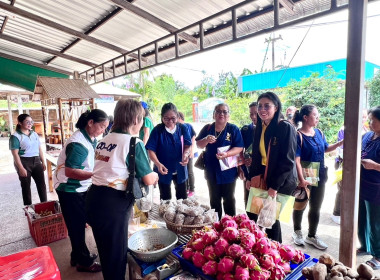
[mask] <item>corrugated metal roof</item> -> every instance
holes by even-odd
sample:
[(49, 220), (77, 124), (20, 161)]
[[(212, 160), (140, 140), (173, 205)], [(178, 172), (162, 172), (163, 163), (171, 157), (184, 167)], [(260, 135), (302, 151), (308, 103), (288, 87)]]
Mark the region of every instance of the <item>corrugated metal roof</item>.
[[(189, 26), (241, 3), (236, 10), (236, 14), (239, 21), (237, 25), (237, 37), (243, 37), (250, 34), (273, 27), (273, 0), (160, 0), (74, 0), (62, 0), (58, 1), (48, 0), (16, 0), (13, 7), (10, 0), (0, 0), (0, 28), (8, 17), (2, 35), (0, 32), (0, 52), (34, 62), (39, 62), (42, 66), (47, 65), (61, 71), (84, 72), (92, 67), (88, 65), (100, 65), (132, 50), (136, 50), (147, 44), (141, 51), (143, 58), (142, 64), (149, 66), (155, 64), (153, 41), (157, 41), (159, 52), (158, 62), (176, 58), (173, 32), (184, 27), (187, 38), (180, 36), (181, 44), (179, 50), (180, 55), (199, 51), (199, 26)], [(205, 31), (205, 47), (216, 45), (222, 42), (231, 41), (232, 36), (231, 27), (231, 10), (209, 19), (202, 24)], [(294, 4), (292, 12), (282, 6), (279, 13), (280, 24), (286, 22), (329, 9), (332, 0), (293, 0)], [(134, 71), (139, 69), (136, 53), (128, 55), (128, 71)], [(29, 43), (49, 49), (50, 55), (43, 50), (36, 51), (33, 46), (27, 47)], [(53, 51), (63, 53), (72, 57), (54, 57)], [(12, 38), (22, 40), (22, 46), (16, 46)], [(122, 67), (118, 67), (114, 73), (124, 74)], [(338, 0), (339, 5), (347, 4), (348, 0)], [(222, 29), (229, 22), (229, 28)], [(106, 67), (108, 72), (111, 67)], [(136, 13), (133, 9), (139, 9)]]

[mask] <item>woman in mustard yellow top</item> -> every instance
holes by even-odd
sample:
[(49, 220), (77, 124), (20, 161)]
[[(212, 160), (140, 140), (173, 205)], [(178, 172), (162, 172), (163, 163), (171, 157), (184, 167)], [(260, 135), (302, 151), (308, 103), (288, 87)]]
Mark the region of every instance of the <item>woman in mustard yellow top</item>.
[[(266, 183), (269, 195), (274, 197), (279, 193), (290, 195), (297, 186), (297, 177), (295, 161), (295, 153), (297, 145), (295, 128), (288, 121), (280, 121), (280, 115), (282, 107), (281, 102), (276, 94), (271, 92), (267, 92), (260, 95), (257, 100), (258, 106), (258, 111), (257, 122), (252, 149), (252, 163), (250, 167), (249, 178), (265, 173), (266, 166), (267, 172)], [(282, 242), (280, 222), (277, 220), (271, 229), (266, 230), (269, 238), (277, 241)], [(257, 215), (248, 212), (250, 219), (257, 220)], [(247, 190), (251, 187), (249, 180), (247, 180)], [(270, 144), (270, 151), (268, 156), (269, 146)]]

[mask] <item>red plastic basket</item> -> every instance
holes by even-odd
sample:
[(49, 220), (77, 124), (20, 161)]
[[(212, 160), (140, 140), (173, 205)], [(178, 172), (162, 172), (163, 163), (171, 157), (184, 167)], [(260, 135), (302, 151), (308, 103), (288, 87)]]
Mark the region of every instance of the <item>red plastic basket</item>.
[[(66, 238), (68, 235), (67, 229), (64, 220), (63, 216), (60, 210), (59, 201), (49, 201), (42, 203), (36, 204), (24, 207), (25, 214), (27, 217), (30, 233), (38, 247), (52, 242)], [(38, 214), (45, 211), (51, 211), (53, 214), (47, 216), (34, 218), (36, 216), (28, 211), (29, 207), (34, 208), (35, 213)]]

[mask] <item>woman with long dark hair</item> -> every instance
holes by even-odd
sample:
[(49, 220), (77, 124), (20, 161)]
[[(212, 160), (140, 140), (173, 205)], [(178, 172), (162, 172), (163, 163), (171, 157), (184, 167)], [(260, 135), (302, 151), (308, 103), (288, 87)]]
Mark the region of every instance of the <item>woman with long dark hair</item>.
[(26, 114), (22, 114), (17, 117), (18, 123), (15, 131), (10, 138), (9, 145), (14, 160), (14, 164), (21, 184), (23, 201), (24, 205), (32, 205), (31, 184), (31, 177), (35, 181), (39, 197), (41, 202), (47, 201), (47, 197), (44, 173), (46, 169), (45, 161), (38, 134), (32, 130), (33, 123), (34, 123), (30, 115)]
[(86, 214), (85, 216), (85, 201), (88, 189), (92, 182), (91, 178), (93, 174), (95, 155), (95, 149), (97, 142), (96, 137), (103, 134), (109, 123), (109, 119), (107, 115), (103, 110), (96, 109), (83, 113), (76, 124), (77, 131), (67, 140), (58, 158), (57, 165), (53, 178), (56, 191), (58, 195), (63, 215), (68, 231), (72, 248), (70, 264), (76, 266), (78, 271), (83, 272), (98, 272), (102, 270), (100, 264), (93, 261), (98, 255), (91, 255), (87, 247), (85, 240)]
[[(343, 140), (331, 145), (328, 144), (322, 131), (316, 128), (319, 121), (319, 113), (315, 105), (305, 105), (299, 110), (297, 110), (294, 116), (294, 122), (297, 126), (301, 121), (303, 126), (298, 130), (297, 141), (296, 161), (298, 178), (298, 188), (310, 188), (308, 221), (309, 223), (308, 235), (304, 241), (301, 228), (303, 214), (307, 204), (301, 209), (293, 209), (293, 219), (294, 227), (293, 240), (296, 245), (304, 245), (305, 242), (321, 250), (328, 248), (327, 244), (320, 239), (316, 234), (320, 215), (320, 209), (323, 201), (325, 190), (325, 184), (327, 181), (327, 168), (324, 163), (324, 153), (332, 151), (343, 144)], [(311, 176), (304, 178), (301, 162), (313, 163), (316, 168), (316, 173), (319, 165), (319, 174), (315, 174), (316, 175), (315, 179)]]
[[(282, 107), (281, 101), (275, 93), (271, 92), (260, 94), (257, 101), (258, 109), (257, 123), (254, 138), (252, 152), (252, 162), (249, 175), (250, 178), (260, 175), (264, 175), (267, 168), (266, 184), (269, 196), (274, 197), (279, 193), (287, 195), (291, 195), (296, 186), (296, 171), (295, 162), (296, 140), (296, 130), (289, 122), (280, 120), (280, 115)], [(271, 229), (266, 229), (267, 237), (277, 241), (282, 242), (282, 238), (280, 222), (276, 220)], [(256, 221), (258, 217), (257, 214), (247, 213), (250, 218)], [(247, 179), (247, 189), (251, 188), (251, 181)]]

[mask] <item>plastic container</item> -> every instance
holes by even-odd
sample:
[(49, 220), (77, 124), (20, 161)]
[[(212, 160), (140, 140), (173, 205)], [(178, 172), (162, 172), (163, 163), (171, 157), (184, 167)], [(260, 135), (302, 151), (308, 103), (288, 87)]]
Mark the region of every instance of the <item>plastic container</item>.
[[(63, 216), (61, 212), (59, 202), (57, 201), (49, 201), (43, 203), (35, 204), (28, 206), (24, 207), (25, 214), (27, 217), (29, 229), (32, 236), (37, 246), (41, 246), (52, 242), (66, 238), (68, 236), (68, 232), (65, 224)], [(43, 216), (39, 216), (40, 213), (46, 212), (47, 211), (51, 211), (52, 215)], [(34, 214), (32, 210), (32, 209), (34, 209)]]
[(55, 280), (61, 280), (60, 272), (50, 248), (46, 246), (42, 246), (44, 247), (35, 248), (21, 252), (6, 256), (0, 257), (0, 280), (19, 279), (27, 279), (44, 280), (48, 279)]
[[(213, 277), (205, 275), (200, 268), (195, 267), (193, 263), (189, 261), (184, 259), (182, 256), (182, 252), (185, 246), (186, 245), (181, 245), (173, 249), (173, 253), (178, 259), (181, 265), (181, 269), (188, 271), (193, 274), (193, 275), (205, 280), (216, 280)], [(302, 269), (305, 267), (311, 266), (315, 264), (315, 260), (317, 262), (319, 261), (316, 259), (312, 259), (309, 255), (305, 254), (305, 261), (300, 264), (298, 264), (290, 263), (290, 265), (292, 272), (285, 277), (284, 279), (289, 280), (294, 280), (301, 279), (305, 280), (305, 279), (302, 275)]]

